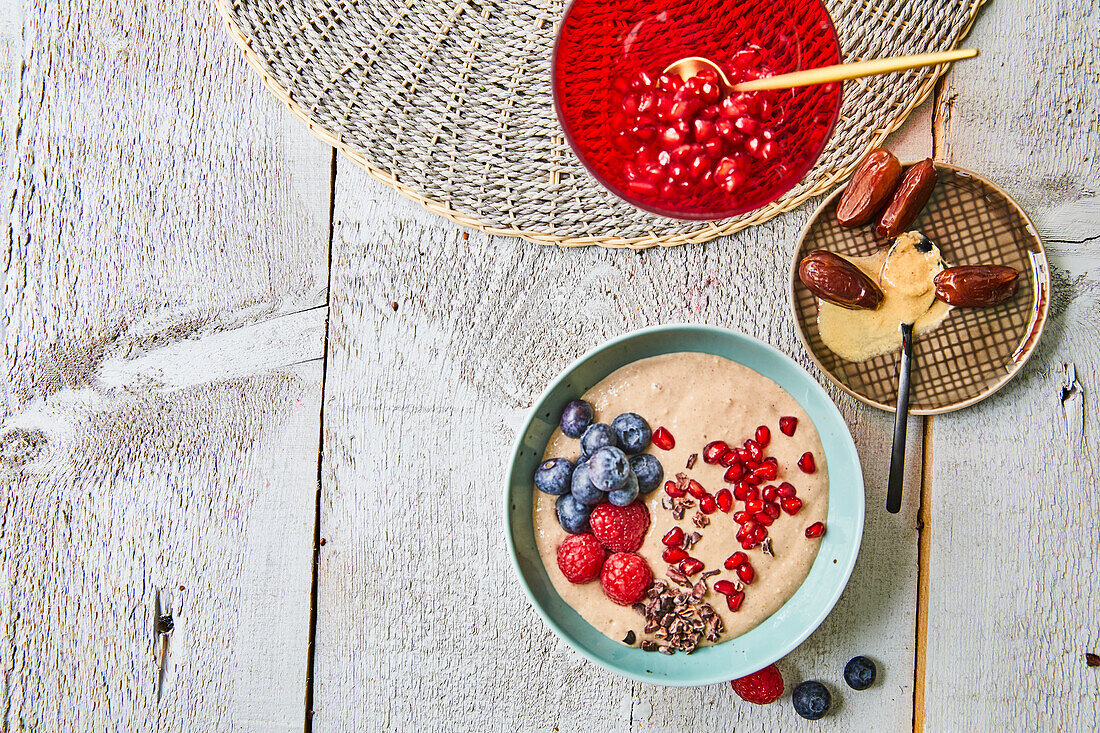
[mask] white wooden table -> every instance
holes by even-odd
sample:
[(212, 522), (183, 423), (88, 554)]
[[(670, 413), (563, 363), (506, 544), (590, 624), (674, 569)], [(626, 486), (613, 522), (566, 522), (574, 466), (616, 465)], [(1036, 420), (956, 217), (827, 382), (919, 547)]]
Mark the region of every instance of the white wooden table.
[[(223, 32), (210, 2), (56, 4), (35, 0), (0, 0), (0, 189), (7, 222), (2, 309), (4, 396), (0, 446), (0, 687), (4, 730), (577, 730), (1092, 730), (1100, 716), (1100, 670), (1086, 667), (1085, 652), (1100, 651), (1100, 156), (1100, 13), (1094, 0), (998, 0), (985, 8), (970, 39), (983, 55), (951, 74), (891, 144), (910, 158), (928, 154), (981, 171), (1005, 187), (1035, 218), (1049, 248), (1055, 280), (1051, 319), (1036, 356), (1013, 384), (976, 408), (912, 424), (904, 512), (885, 514), (884, 491), (892, 419), (831, 389), (857, 440), (867, 483), (868, 519), (861, 556), (848, 589), (825, 625), (781, 664), (790, 686), (802, 678), (824, 678), (836, 691), (833, 715), (815, 725), (796, 718), (788, 701), (762, 708), (740, 703), (726, 684), (678, 691), (623, 680), (589, 663), (556, 639), (529, 607), (510, 568), (502, 535), (500, 485), (513, 435), (533, 397), (570, 359), (599, 342), (640, 326), (679, 321), (719, 324), (759, 336), (810, 366), (797, 343), (783, 293), (790, 251), (810, 205), (728, 240), (641, 253), (547, 248), (463, 231), (405, 201), (318, 142), (261, 86)], [(878, 661), (881, 681), (870, 692), (852, 693), (840, 681), (843, 662), (860, 652)], [(155, 617), (168, 611), (175, 621), (160, 674)], [(473, 594), (467, 579), (490, 577), (491, 590)]]

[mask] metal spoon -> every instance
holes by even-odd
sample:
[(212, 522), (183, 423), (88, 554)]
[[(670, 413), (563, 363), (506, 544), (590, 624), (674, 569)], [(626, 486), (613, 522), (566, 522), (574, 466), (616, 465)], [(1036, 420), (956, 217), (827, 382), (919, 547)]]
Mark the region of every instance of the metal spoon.
[(725, 92), (733, 91), (739, 92), (799, 87), (833, 82), (948, 63), (976, 56), (978, 49), (960, 49), (951, 51), (920, 54), (833, 65), (794, 72), (732, 84), (721, 68), (711, 60), (701, 57), (686, 57), (670, 64), (663, 73), (677, 75), (685, 81), (703, 70), (711, 70), (716, 73)]

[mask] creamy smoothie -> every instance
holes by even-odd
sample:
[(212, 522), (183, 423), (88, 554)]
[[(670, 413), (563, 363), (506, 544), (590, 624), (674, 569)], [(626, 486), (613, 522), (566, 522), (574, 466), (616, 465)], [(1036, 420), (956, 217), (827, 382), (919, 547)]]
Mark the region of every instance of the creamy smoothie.
[[(663, 427), (675, 437), (675, 447), (666, 451), (653, 444), (646, 451), (661, 460), (667, 481), (680, 472), (702, 484), (711, 495), (733, 485), (723, 481), (724, 467), (703, 462), (703, 447), (716, 439), (738, 447), (762, 425), (770, 427), (771, 437), (766, 453), (778, 459), (779, 477), (760, 486), (790, 482), (803, 504), (794, 516), (784, 512), (768, 528), (768, 544), (745, 552), (756, 572), (752, 583), (744, 585), (745, 598), (738, 612), (731, 612), (713, 585), (722, 578), (738, 583), (737, 573), (722, 567), (725, 560), (743, 548), (735, 538), (739, 526), (732, 517), (745, 503), (737, 500), (730, 512), (719, 510), (707, 515), (704, 528), (693, 522), (697, 508), (689, 509), (680, 520), (675, 520), (664, 488), (639, 496), (650, 512), (650, 526), (638, 553), (648, 561), (656, 581), (666, 580), (670, 565), (662, 559), (662, 537), (677, 525), (687, 534), (702, 534), (689, 553), (705, 564), (705, 571), (721, 571), (707, 579), (708, 590), (704, 598), (720, 616), (725, 629), (717, 643), (732, 639), (752, 629), (778, 610), (803, 583), (817, 554), (820, 540), (806, 537), (805, 528), (826, 518), (828, 503), (828, 474), (823, 448), (814, 425), (796, 400), (768, 377), (723, 357), (698, 353), (675, 353), (639, 360), (614, 372), (583, 395), (595, 410), (595, 421), (608, 422), (622, 412), (637, 412), (655, 429)], [(634, 607), (616, 605), (601, 590), (600, 581), (574, 585), (564, 577), (556, 562), (557, 547), (567, 536), (555, 515), (555, 497), (535, 491), (534, 522), (538, 548), (548, 573), (561, 597), (592, 625), (615, 641), (623, 641), (632, 630), (639, 643), (650, 637), (643, 632), (644, 618)], [(556, 430), (546, 449), (545, 458), (564, 457), (576, 462), (581, 453), (579, 443)], [(813, 452), (817, 471), (805, 474), (796, 464), (805, 452)], [(797, 429), (791, 437), (778, 429), (781, 417), (797, 417)]]

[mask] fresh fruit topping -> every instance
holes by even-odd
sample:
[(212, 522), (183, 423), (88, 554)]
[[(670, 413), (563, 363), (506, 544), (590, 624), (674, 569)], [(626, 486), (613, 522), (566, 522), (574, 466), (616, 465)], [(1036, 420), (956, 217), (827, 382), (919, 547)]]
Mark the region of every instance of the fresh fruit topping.
[(768, 534), (766, 527), (758, 525), (753, 533), (753, 540), (757, 543), (761, 543), (767, 538)]
[(725, 513), (729, 513), (733, 507), (734, 499), (732, 492), (728, 488), (724, 488), (717, 491), (714, 497), (719, 509)]
[(780, 515), (780, 505), (774, 502), (765, 502), (763, 513), (770, 517), (772, 520), (777, 519)]
[(781, 417), (779, 423), (779, 428), (782, 433), (788, 437), (792, 437), (796, 430), (798, 423), (798, 419), (795, 417), (786, 416), (788, 417)]
[(689, 558), (689, 553), (685, 550), (679, 547), (667, 547), (662, 554), (662, 559), (669, 564), (673, 564)]
[(697, 481), (691, 478), (687, 485), (687, 492), (693, 497), (702, 500), (707, 494), (705, 488)]
[(687, 487), (682, 487), (674, 481), (669, 480), (664, 483), (664, 490), (671, 498), (681, 498), (687, 495)]
[(671, 433), (664, 427), (659, 427), (652, 433), (652, 443), (662, 450), (666, 451), (671, 450), (675, 447), (675, 440)]
[(719, 458), (718, 464), (724, 467), (729, 467), (738, 462), (738, 455), (736, 451), (728, 448)]
[(745, 502), (745, 510), (751, 514), (755, 514), (763, 511), (765, 503), (762, 499), (751, 499)]
[(724, 568), (731, 570), (735, 570), (748, 561), (747, 555), (743, 552), (736, 552), (724, 561)]
[(695, 558), (689, 557), (680, 562), (679, 569), (684, 575), (689, 577), (703, 570), (705, 566), (703, 562)]
[(586, 533), (591, 531), (590, 520), (591, 507), (579, 501), (571, 494), (566, 494), (559, 497), (556, 502), (556, 511), (559, 523), (565, 531), (574, 534)]
[(630, 457), (629, 462), (630, 468), (637, 477), (640, 493), (648, 494), (660, 486), (664, 476), (663, 467), (659, 459), (652, 455), (644, 453)]
[(821, 522), (815, 522), (806, 528), (805, 535), (808, 538), (817, 538), (822, 536), (825, 532), (825, 524)]
[(557, 562), (559, 568), (568, 581), (575, 584), (587, 583), (599, 577), (607, 555), (606, 550), (591, 533), (569, 535), (559, 546), (557, 552)]
[(743, 604), (745, 597), (745, 591), (738, 591), (726, 597), (727, 605), (728, 609), (732, 612), (738, 612)]
[(685, 536), (683, 529), (678, 526), (675, 526), (662, 537), (662, 543), (667, 547), (678, 547), (682, 545)]
[(572, 496), (580, 503), (591, 506), (604, 502), (607, 498), (607, 493), (595, 487), (590, 479), (588, 462), (582, 462), (577, 465), (572, 474), (571, 487)]
[(614, 491), (608, 492), (608, 501), (613, 504), (620, 507), (624, 507), (636, 500), (639, 494), (639, 484), (634, 472), (628, 470), (626, 483), (620, 488)]
[(766, 513), (762, 511), (753, 515), (753, 519), (759, 524), (765, 526), (770, 526), (774, 522), (774, 518), (773, 518)]
[(752, 583), (755, 577), (755, 573), (753, 567), (747, 561), (737, 568), (736, 572), (740, 580), (747, 585)]
[(806, 681), (795, 687), (792, 693), (792, 702), (797, 715), (809, 720), (816, 720), (822, 718), (829, 710), (831, 699), (829, 691), (820, 681)]
[(715, 582), (713, 587), (715, 591), (723, 595), (729, 596), (737, 591), (737, 587), (731, 581), (724, 579)]
[(844, 669), (844, 676), (845, 680), (850, 687), (856, 690), (864, 690), (869, 688), (874, 682), (876, 675), (876, 667), (874, 662), (866, 657), (862, 656), (855, 656), (846, 665)]
[(741, 501), (745, 501), (752, 495), (753, 487), (743, 482), (735, 485), (733, 492), (735, 499)]
[(576, 399), (567, 403), (561, 415), (560, 426), (562, 433), (571, 438), (580, 438), (592, 422), (594, 418), (594, 412), (592, 407), (587, 401)]
[(769, 445), (771, 437), (770, 429), (766, 426), (762, 425), (757, 427), (755, 433), (755, 441), (762, 449)]
[(624, 486), (630, 473), (629, 463), (625, 454), (621, 449), (613, 446), (604, 446), (595, 451), (587, 461), (589, 479), (596, 488), (605, 491), (613, 491)]
[(723, 480), (728, 483), (735, 483), (743, 477), (745, 470), (741, 463), (733, 463), (728, 467), (723, 476)]
[(784, 685), (782, 676), (777, 667), (773, 664), (747, 676), (731, 681), (731, 685), (735, 693), (743, 699), (756, 704), (768, 704), (779, 699), (784, 691)]
[(764, 488), (761, 495), (766, 502), (774, 502), (777, 500), (778, 496), (777, 488), (773, 485), (769, 485)]
[(752, 518), (752, 515), (745, 511), (739, 511), (734, 513), (733, 517), (734, 521), (738, 524), (743, 524)]
[(602, 423), (594, 423), (587, 428), (583, 434), (580, 441), (582, 450), (582, 455), (587, 458), (594, 454), (599, 449), (606, 446), (612, 446), (617, 447), (617, 438), (609, 425)]
[(762, 461), (764, 457), (763, 449), (759, 443), (752, 439), (747, 439), (744, 444), (744, 448), (748, 453), (750, 460), (758, 462)]
[(631, 455), (640, 453), (650, 446), (652, 431), (647, 421), (636, 413), (627, 412), (619, 415), (611, 422), (611, 428), (617, 438), (619, 447), (626, 453)]
[(765, 461), (760, 467), (755, 469), (749, 477), (753, 480), (749, 483), (761, 483), (765, 481), (770, 481), (775, 480), (778, 476), (778, 468), (777, 464), (770, 461)]
[(643, 503), (637, 501), (625, 507), (618, 507), (609, 503), (603, 503), (595, 507), (591, 512), (590, 521), (593, 533), (607, 549), (613, 552), (633, 552), (640, 547), (650, 523), (649, 511)]
[(780, 505), (783, 511), (792, 516), (798, 513), (802, 506), (802, 500), (796, 497), (788, 497), (780, 500)]
[(608, 598), (618, 605), (628, 606), (640, 600), (652, 583), (653, 575), (648, 563), (641, 556), (631, 552), (619, 552), (610, 556), (604, 563), (600, 578), (603, 589)]
[(705, 514), (712, 514), (717, 511), (718, 507), (715, 497), (707, 493), (700, 501), (699, 508)]
[(534, 485), (538, 490), (551, 495), (562, 495), (570, 491), (572, 475), (574, 470), (574, 465), (566, 458), (553, 458), (540, 464), (534, 475)]
[(702, 455), (704, 463), (711, 465), (716, 465), (724, 453), (728, 452), (728, 445), (723, 441), (711, 441), (704, 447)]
[(777, 489), (777, 493), (780, 498), (788, 498), (796, 496), (796, 490), (794, 486), (787, 482), (782, 482)]
[(797, 464), (800, 470), (808, 474), (816, 473), (816, 463), (813, 454), (810, 452), (805, 452), (800, 458)]

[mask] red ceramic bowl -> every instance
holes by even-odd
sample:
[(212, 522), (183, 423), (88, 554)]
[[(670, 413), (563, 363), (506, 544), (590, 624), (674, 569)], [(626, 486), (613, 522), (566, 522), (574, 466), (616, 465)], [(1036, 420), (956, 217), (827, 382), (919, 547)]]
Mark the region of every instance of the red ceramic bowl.
[[(741, 99), (753, 105), (754, 125), (739, 119), (732, 105), (719, 115), (715, 108), (694, 111), (685, 124), (647, 104), (645, 93), (670, 95), (655, 88), (660, 73), (672, 62), (691, 55), (709, 58), (732, 76), (747, 67), (752, 75), (770, 75), (840, 63), (839, 43), (831, 18), (820, 0), (747, 1), (736, 0), (573, 0), (561, 23), (551, 68), (555, 108), (567, 139), (584, 166), (609, 190), (636, 206), (666, 216), (684, 219), (719, 219), (745, 213), (772, 202), (795, 186), (816, 162), (831, 135), (839, 115), (842, 85), (834, 84), (754, 93)], [(706, 143), (714, 138), (713, 129), (695, 119), (708, 117), (712, 123), (727, 120), (719, 143)], [(654, 80), (654, 86), (637, 85), (640, 72)]]

